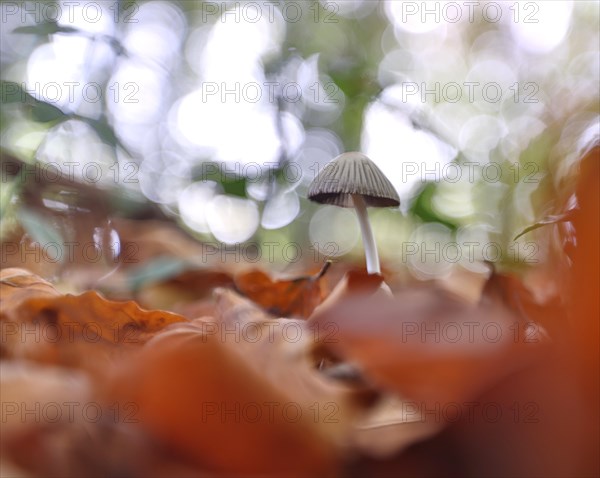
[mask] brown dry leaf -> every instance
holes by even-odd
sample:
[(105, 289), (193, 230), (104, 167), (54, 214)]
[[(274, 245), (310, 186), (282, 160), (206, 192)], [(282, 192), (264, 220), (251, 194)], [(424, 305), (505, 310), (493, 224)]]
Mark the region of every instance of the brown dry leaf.
[(218, 287), (224, 287), (233, 285), (233, 280), (230, 274), (218, 270), (204, 269), (191, 269), (185, 271), (178, 275), (164, 282), (168, 285), (193, 292), (196, 298), (205, 296), (212, 292), (212, 290)]
[[(348, 436), (350, 447), (360, 451), (363, 455), (383, 458), (397, 454), (403, 449), (438, 432), (441, 427), (439, 423), (426, 422), (419, 410), (415, 410), (410, 401), (396, 390), (392, 393), (386, 393), (381, 389), (380, 397), (373, 405), (365, 410), (365, 414), (354, 422)], [(369, 380), (358, 363), (341, 360), (339, 347), (335, 346), (340, 339), (337, 335), (338, 324), (323, 319), (348, 299), (360, 303), (366, 300), (380, 308), (383, 304), (393, 303), (393, 296), (382, 275), (370, 274), (361, 269), (347, 271), (329, 296), (315, 310), (308, 322), (317, 339), (313, 345), (312, 353), (322, 372), (328, 376), (350, 376), (353, 382), (364, 382)], [(333, 334), (336, 340), (331, 340)]]
[(367, 297), (377, 293), (382, 300), (387, 300), (391, 295), (382, 275), (376, 274), (370, 274), (362, 270), (350, 270), (344, 274), (342, 278), (336, 285), (332, 292), (327, 296), (325, 300), (314, 309), (309, 321), (313, 322), (317, 321), (319, 316), (325, 313), (333, 307), (348, 298)]
[[(237, 473), (232, 468), (256, 471), (258, 465), (264, 473), (276, 475), (286, 472), (282, 465), (273, 461), (266, 470), (264, 462), (271, 460), (262, 453), (271, 434), (282, 425), (271, 422), (265, 436), (258, 438), (254, 436), (250, 425), (267, 426), (259, 419), (256, 424), (248, 412), (260, 405), (259, 412), (265, 415), (267, 403), (277, 404), (274, 413), (291, 405), (327, 444), (329, 452), (357, 450), (379, 456), (393, 453), (415, 441), (431, 435), (438, 427), (422, 423), (421, 417), (403, 416), (399, 425), (398, 409), (389, 406), (390, 395), (372, 408), (379, 395), (378, 391), (364, 383), (350, 384), (330, 378), (316, 369), (310, 355), (311, 346), (318, 341), (336, 341), (336, 336), (329, 331), (316, 332), (302, 319), (272, 319), (256, 305), (229, 289), (216, 290), (217, 315), (169, 326), (147, 343), (145, 349), (154, 356), (162, 350), (169, 354), (189, 349), (180, 360), (198, 360), (197, 364), (170, 366), (171, 374), (176, 370), (183, 375), (173, 384), (170, 380), (161, 384), (160, 370), (150, 358), (140, 358), (152, 372), (146, 380), (158, 381), (149, 391), (139, 381), (140, 370), (132, 371), (118, 381), (115, 387), (120, 400), (133, 400), (149, 410), (141, 424), (163, 441), (176, 444), (176, 448), (205, 469), (223, 473)], [(216, 449), (214, 444), (233, 435), (249, 444), (249, 454), (236, 452), (239, 442), (230, 438), (228, 452)], [(257, 402), (253, 397), (255, 386), (265, 393), (276, 393), (279, 401)], [(192, 385), (190, 402), (181, 399), (184, 383), (195, 384), (203, 391), (196, 392)], [(279, 455), (281, 451), (279, 444), (270, 444), (271, 453)], [(226, 462), (226, 456), (239, 456), (236, 463)], [(274, 415), (275, 421), (282, 418), (286, 425), (290, 417)], [(160, 403), (151, 402), (150, 398), (161, 394)], [(191, 354), (202, 354), (203, 359), (192, 359)], [(214, 440), (198, 435), (210, 432)], [(217, 356), (210, 358), (203, 355), (210, 353)], [(260, 383), (251, 384), (260, 377)]]
[[(371, 294), (366, 296), (348, 297), (310, 319), (313, 327), (335, 327), (339, 341), (323, 345), (333, 351), (332, 356), (356, 363), (368, 378), (399, 398), (390, 402), (390, 396), (358, 423), (352, 437), (356, 446), (363, 451), (363, 455), (385, 460), (400, 456), (397, 451), (407, 448), (410, 457), (420, 441), (430, 440), (448, 425), (453, 416), (444, 414), (447, 409), (464, 413), (464, 404), (475, 400), (481, 392), (520, 367), (525, 358), (523, 354), (515, 353), (516, 345), (508, 335), (511, 319), (503, 313), (491, 310), (483, 311), (434, 289), (409, 289), (396, 292), (394, 300)], [(415, 469), (410, 462), (393, 465), (378, 475), (375, 468), (364, 459), (359, 464), (358, 473), (380, 476), (443, 476), (443, 468), (436, 465), (444, 460), (437, 457), (434, 471), (427, 469), (427, 463), (435, 454), (429, 453), (424, 461), (419, 460)], [(495, 335), (499, 329), (504, 338)]]
[[(565, 310), (560, 298), (555, 296), (544, 301), (538, 300), (524, 282), (514, 275), (507, 273), (500, 273), (494, 268), (482, 291), (481, 300), (488, 304), (502, 304), (508, 309), (512, 311), (515, 316), (522, 323), (519, 327), (524, 340), (549, 340), (553, 336), (560, 334), (564, 324), (560, 317), (564, 316)], [(542, 270), (543, 275), (549, 275), (547, 270)], [(529, 276), (535, 275), (530, 271)]]
[(36, 426), (42, 423), (50, 423), (81, 413), (81, 405), (90, 400), (91, 388), (91, 383), (88, 377), (82, 372), (55, 366), (45, 366), (25, 361), (6, 361), (0, 362), (0, 401), (2, 405), (2, 433), (3, 439), (7, 437), (23, 426)]
[(524, 356), (515, 350), (523, 343), (515, 343), (513, 329), (516, 320), (505, 310), (498, 308), (486, 308), (469, 306), (439, 291), (428, 289), (408, 289), (396, 293), (394, 300), (383, 301), (375, 296), (370, 297), (347, 298), (314, 319), (313, 326), (337, 328), (338, 341), (329, 345), (337, 355), (357, 361), (376, 383), (411, 399), (428, 404), (453, 402), (468, 398), (515, 367)]
[[(30, 476), (26, 471), (35, 468), (40, 456), (40, 449), (32, 450), (34, 441), (30, 440), (21, 444), (21, 437), (25, 435), (29, 437), (42, 427), (50, 427), (59, 422), (72, 422), (82, 414), (83, 407), (90, 403), (91, 383), (84, 373), (54, 366), (45, 366), (25, 361), (5, 361), (0, 362), (0, 402), (2, 406), (2, 476)], [(37, 470), (48, 475), (51, 468)], [(20, 459), (23, 454), (28, 456), (27, 460)], [(55, 461), (61, 461), (55, 455)], [(17, 448), (16, 443), (22, 445)]]
[(347, 422), (357, 411), (354, 407), (364, 400), (369, 401), (374, 390), (365, 386), (350, 386), (329, 378), (317, 371), (311, 352), (313, 345), (320, 342), (336, 342), (338, 339), (333, 329), (321, 330), (310, 328), (305, 320), (283, 318), (273, 319), (250, 301), (227, 289), (220, 289), (215, 292), (217, 307), (216, 318), (205, 318), (198, 322), (206, 335), (215, 335), (235, 353), (246, 359), (248, 365), (279, 389), (289, 394), (298, 402), (303, 404), (308, 408), (317, 404), (322, 408), (329, 406), (332, 419), (323, 421), (326, 425), (341, 424), (340, 427), (329, 426), (332, 436), (339, 436)]
[(600, 447), (600, 431), (598, 427), (600, 420), (600, 384), (598, 378), (600, 374), (600, 364), (598, 358), (600, 347), (600, 296), (598, 292), (600, 288), (600, 250), (598, 246), (600, 242), (600, 201), (598, 193), (600, 186), (600, 147), (597, 143), (582, 160), (580, 181), (577, 192), (580, 209), (575, 212), (574, 222), (577, 238), (577, 244), (573, 258), (574, 263), (573, 274), (569, 285), (571, 321), (574, 330), (569, 334), (570, 348), (566, 350), (564, 360), (572, 360), (570, 373), (576, 377), (583, 402), (580, 406), (584, 411), (585, 419), (580, 429), (583, 438), (581, 447), (584, 451), (578, 472), (579, 476), (591, 476), (599, 474), (598, 451)]
[(332, 476), (336, 474), (338, 458), (334, 447), (311, 416), (307, 414), (293, 397), (276, 388), (248, 365), (249, 358), (232, 352), (229, 346), (221, 342), (218, 335), (203, 333), (201, 320), (191, 323), (172, 326), (149, 342), (138, 357), (121, 370), (109, 391), (107, 400), (137, 403), (139, 426), (185, 460), (194, 463), (201, 470), (215, 473), (219, 476)]
[[(338, 329), (337, 324), (333, 322), (320, 322), (320, 320), (346, 300), (352, 300), (359, 301), (363, 299), (371, 299), (384, 302), (390, 300), (393, 296), (382, 275), (370, 274), (363, 270), (348, 270), (341, 278), (332, 291), (320, 305), (316, 307), (308, 321), (315, 335), (315, 339), (311, 353), (315, 361), (323, 372), (331, 376), (348, 376), (348, 366), (341, 361), (335, 346), (327, 346), (332, 342), (331, 338), (335, 335)], [(351, 377), (356, 375), (356, 369), (349, 368)], [(336, 336), (335, 342), (339, 341)]]
[(426, 421), (418, 407), (414, 407), (414, 402), (400, 398), (396, 395), (387, 394), (377, 402), (376, 406), (372, 407), (364, 417), (355, 423), (350, 437), (353, 447), (361, 451), (366, 455), (381, 458), (392, 456), (408, 446), (430, 437), (439, 431), (442, 425), (433, 421)]
[(174, 304), (172, 310), (177, 313), (191, 320), (192, 319), (198, 318), (206, 316), (211, 316), (215, 315), (216, 306), (213, 298), (206, 298), (190, 302), (182, 302)]
[[(167, 336), (191, 332), (203, 335), (202, 341), (216, 340), (231, 354), (240, 358), (246, 365), (281, 393), (287, 396), (303, 410), (303, 414), (311, 417), (328, 437), (340, 444), (345, 441), (352, 419), (363, 411), (364, 407), (372, 401), (377, 393), (374, 389), (364, 386), (349, 386), (339, 381), (333, 380), (318, 372), (310, 353), (312, 346), (319, 338), (315, 336), (315, 331), (308, 328), (306, 321), (300, 319), (272, 318), (259, 307), (247, 299), (228, 289), (220, 289), (215, 292), (215, 317), (203, 317), (188, 323), (174, 324), (156, 336), (155, 340), (161, 340)], [(323, 331), (323, 335), (335, 340), (330, 331)], [(152, 340), (147, 346), (152, 346)]]
[(9, 309), (14, 308), (24, 300), (31, 297), (55, 297), (60, 295), (53, 285), (40, 277), (24, 269), (16, 268), (5, 268), (0, 271), (0, 304), (3, 309)]
[[(134, 416), (125, 418), (121, 413), (123, 404), (115, 403), (102, 406), (97, 402), (72, 402), (67, 402), (76, 411), (68, 418), (63, 417), (52, 423), (42, 422), (33, 427), (23, 427), (8, 436), (3, 435), (3, 449), (2, 460), (7, 469), (3, 477), (58, 477), (65, 478), (126, 476), (133, 478), (170, 478), (215, 478), (214, 474), (205, 473), (144, 432), (142, 428), (131, 423), (138, 419)], [(93, 411), (80, 413), (86, 407)]]
[[(348, 380), (318, 371), (311, 351), (316, 343), (335, 343), (338, 339), (335, 328), (310, 327), (306, 320), (298, 319), (272, 319), (257, 306), (230, 290), (216, 290), (217, 314), (214, 318), (205, 318), (194, 321), (190, 325), (176, 324), (171, 327), (172, 333), (185, 328), (197, 327), (208, 337), (215, 337), (233, 353), (243, 359), (247, 365), (281, 392), (286, 394), (302, 407), (303, 413), (318, 421), (321, 429), (334, 442), (345, 451), (354, 450), (378, 456), (394, 453), (411, 443), (435, 432), (438, 427), (423, 423), (420, 416), (409, 416), (399, 408), (388, 405), (395, 398), (389, 395), (380, 398), (380, 392), (372, 384), (358, 377)], [(373, 283), (352, 284), (370, 292), (380, 284), (380, 279)], [(156, 339), (170, 332), (165, 332)]]
[(308, 318), (313, 311), (323, 300), (324, 292), (321, 279), (331, 262), (326, 262), (321, 271), (314, 275), (302, 277), (291, 280), (273, 280), (265, 273), (259, 270), (246, 272), (235, 277), (235, 285), (241, 293), (273, 314), (278, 316)]
[(145, 307), (155, 309), (163, 309), (172, 311), (193, 319), (203, 315), (212, 315), (212, 309), (208, 303), (213, 303), (211, 293), (215, 288), (233, 286), (233, 279), (231, 275), (223, 271), (204, 269), (190, 269), (166, 280), (145, 285), (135, 294), (136, 300)]
[(115, 355), (133, 346), (139, 346), (168, 324), (188, 320), (181, 316), (166, 311), (149, 311), (142, 309), (134, 302), (113, 302), (107, 300), (92, 290), (77, 296), (60, 294), (49, 284), (38, 277), (21, 270), (5, 269), (0, 276), (2, 287), (2, 301), (0, 305), (0, 321), (2, 329), (2, 340), (0, 344), (0, 355), (4, 358), (24, 358), (37, 361), (86, 368), (100, 372)]
[(103, 383), (94, 383), (85, 372), (51, 365), (42, 365), (29, 361), (5, 360), (0, 363), (0, 402), (2, 406), (2, 437), (0, 459), (0, 475), (4, 477), (53, 476), (78, 478), (82, 476), (122, 476), (126, 469), (129, 477), (199, 477), (198, 469), (186, 464), (152, 441), (133, 425), (139, 421), (136, 404), (132, 402), (115, 402), (103, 403), (97, 399)]
[(8, 473), (1, 476), (9, 478), (36, 477), (57, 477), (66, 478), (126, 476), (132, 478), (168, 478), (174, 476), (178, 478), (211, 478), (215, 475), (204, 474), (144, 436), (139, 429), (112, 423), (110, 419), (93, 423), (67, 422), (63, 421), (52, 424), (41, 424), (34, 428), (25, 428), (7, 439), (5, 445), (5, 455), (10, 455)]

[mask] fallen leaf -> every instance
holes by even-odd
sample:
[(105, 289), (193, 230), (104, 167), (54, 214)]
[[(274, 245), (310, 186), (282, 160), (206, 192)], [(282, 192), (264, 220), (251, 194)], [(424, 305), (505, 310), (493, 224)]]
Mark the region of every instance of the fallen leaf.
[(295, 400), (309, 407), (317, 402), (322, 403), (336, 402), (335, 420), (329, 420), (329, 424), (345, 422), (355, 413), (354, 406), (364, 399), (368, 400), (374, 389), (360, 386), (349, 386), (337, 380), (331, 380), (318, 372), (311, 351), (314, 345), (323, 341), (328, 343), (338, 341), (334, 330), (320, 331), (310, 327), (305, 320), (283, 318), (273, 319), (253, 303), (230, 290), (220, 289), (214, 292), (217, 306), (215, 317), (207, 317), (197, 322), (202, 328), (205, 334), (215, 336), (235, 353), (246, 359), (249, 366), (275, 386), (285, 392), (292, 395)]
[[(389, 404), (395, 397), (384, 393), (369, 380), (365, 380), (351, 366), (347, 367), (350, 379), (346, 375), (329, 373), (334, 367), (318, 369), (313, 350), (315, 345), (336, 343), (339, 339), (334, 328), (318, 328), (301, 319), (271, 319), (255, 305), (230, 290), (216, 290), (217, 313), (214, 318), (205, 318), (195, 322), (208, 335), (217, 337), (254, 370), (278, 389), (292, 397), (308, 415), (319, 421), (321, 428), (333, 442), (345, 451), (352, 450), (379, 456), (394, 453), (413, 442), (433, 433), (437, 428), (423, 422), (420, 417), (409, 417), (400, 409), (394, 409)], [(375, 289), (388, 298), (389, 294), (378, 289), (381, 279), (356, 282), (361, 272), (349, 280), (351, 290), (359, 289), (371, 292)], [(386, 430), (376, 440), (373, 436), (375, 428)], [(176, 323), (172, 329), (182, 327)]]
[(565, 315), (564, 307), (556, 297), (545, 303), (540, 303), (522, 281), (514, 275), (507, 273), (501, 273), (492, 267), (492, 273), (486, 282), (481, 295), (482, 305), (502, 305), (512, 312), (519, 322), (514, 324), (515, 333), (519, 334), (522, 340), (531, 342), (535, 341), (550, 340), (550, 335), (547, 330), (553, 331), (553, 335), (558, 334), (563, 324), (559, 318)]
[[(68, 478), (79, 478), (83, 476), (116, 476), (166, 478), (174, 476), (181, 478), (214, 478), (214, 474), (200, 471), (193, 463), (187, 462), (137, 427), (115, 421), (115, 408), (98, 409), (106, 419), (92, 420), (76, 416), (74, 420), (63, 420), (53, 423), (38, 423), (36, 427), (25, 427), (7, 437), (3, 436), (4, 460), (10, 455), (9, 468), (3, 476), (18, 477), (58, 476)], [(13, 469), (27, 471), (22, 474), (9, 474)]]
[(517, 345), (511, 327), (516, 321), (505, 309), (473, 307), (435, 290), (427, 289), (406, 289), (396, 293), (393, 300), (382, 301), (374, 295), (369, 297), (347, 298), (310, 321), (313, 327), (335, 327), (337, 340), (325, 346), (334, 351), (335, 356), (355, 361), (376, 384), (401, 395), (427, 404), (453, 402), (469, 398), (479, 390), (498, 379), (509, 370), (514, 370), (522, 356), (515, 351)]
[(378, 274), (370, 274), (363, 270), (351, 270), (345, 273), (345, 274), (325, 300), (314, 309), (313, 313), (310, 317), (309, 321), (314, 322), (318, 321), (318, 316), (323, 314), (330, 309), (346, 299), (360, 296), (365, 298), (377, 293), (384, 301), (393, 296), (384, 281), (383, 276)]
[(41, 423), (49, 424), (81, 413), (83, 404), (90, 400), (91, 388), (91, 381), (84, 373), (55, 366), (44, 366), (31, 362), (2, 360), (0, 364), (0, 401), (2, 405), (2, 434), (4, 438), (23, 426), (35, 426)]
[(214, 335), (206, 335), (196, 322), (174, 326), (153, 338), (136, 358), (121, 370), (108, 394), (111, 399), (136, 403), (138, 407), (139, 426), (185, 459), (195, 463), (199, 470), (213, 472), (220, 476), (333, 476), (336, 472), (338, 457), (333, 445), (320, 430), (319, 426), (292, 397), (274, 387), (247, 364), (248, 358), (234, 353)]
[(2, 335), (0, 342), (0, 356), (4, 358), (23, 358), (37, 361), (85, 368), (99, 372), (118, 355), (130, 348), (139, 346), (168, 324), (188, 320), (183, 317), (166, 311), (150, 311), (142, 309), (134, 302), (110, 302), (92, 290), (79, 295), (62, 295), (44, 280), (23, 270), (7, 269), (1, 272), (2, 300), (0, 304), (0, 323)]
[[(144, 285), (135, 295), (136, 300), (143, 306), (148, 308), (168, 310), (179, 313), (189, 318), (195, 318), (206, 314), (210, 309), (208, 302), (214, 303), (211, 297), (212, 292), (215, 288), (233, 286), (232, 276), (224, 272), (214, 271), (207, 269), (190, 269), (167, 279), (154, 283)], [(197, 314), (193, 309), (202, 310), (205, 312)]]
[(60, 295), (53, 285), (40, 277), (24, 269), (16, 268), (6, 268), (0, 271), (0, 304), (3, 309), (10, 309), (15, 307), (27, 298), (34, 297), (55, 297)]
[(392, 456), (408, 446), (432, 436), (442, 428), (442, 423), (433, 421), (427, 421), (425, 415), (409, 400), (399, 398), (397, 395), (387, 394), (378, 402), (376, 406), (369, 410), (366, 416), (356, 422), (350, 435), (353, 446), (370, 456), (381, 458)]
[(302, 277), (291, 280), (273, 280), (265, 273), (259, 270), (248, 271), (235, 277), (235, 285), (241, 293), (273, 314), (278, 316), (308, 318), (312, 312), (322, 301), (324, 294), (321, 279), (331, 263), (326, 262), (321, 271), (314, 275)]
[(78, 478), (82, 476), (120, 476), (127, 469), (127, 476), (138, 477), (195, 477), (200, 476), (198, 470), (169, 453), (140, 432), (134, 425), (138, 421), (136, 404), (132, 402), (103, 402), (99, 400), (102, 383), (94, 383), (86, 372), (69, 368), (17, 360), (3, 360), (0, 364), (0, 401), (2, 408), (2, 453), (0, 465), (1, 475), (6, 477), (57, 476)]
[(593, 476), (599, 473), (598, 452), (600, 445), (600, 433), (598, 426), (600, 419), (600, 410), (598, 406), (600, 399), (600, 364), (598, 358), (600, 347), (600, 296), (598, 292), (600, 288), (600, 251), (598, 245), (600, 241), (600, 201), (598, 195), (600, 184), (600, 148), (596, 138), (595, 143), (582, 160), (580, 180), (576, 194), (581, 208), (575, 212), (573, 219), (577, 238), (577, 246), (573, 255), (574, 267), (570, 281), (567, 285), (569, 292), (569, 321), (572, 332), (568, 333), (570, 347), (566, 349), (563, 359), (572, 361), (572, 374), (576, 377), (582, 401), (572, 403), (572, 407), (581, 407), (584, 411), (586, 419), (581, 428), (583, 456), (578, 472), (579, 476)]

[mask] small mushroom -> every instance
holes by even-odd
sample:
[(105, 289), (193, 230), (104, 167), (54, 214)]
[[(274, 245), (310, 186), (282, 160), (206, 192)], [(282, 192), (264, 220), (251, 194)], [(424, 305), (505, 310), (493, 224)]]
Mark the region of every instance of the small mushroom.
[(370, 223), (368, 218), (367, 207), (397, 207), (400, 203), (399, 196), (391, 183), (377, 166), (366, 156), (359, 152), (347, 152), (340, 155), (327, 164), (309, 185), (308, 198), (315, 202), (343, 207), (355, 207), (361, 230), (366, 260), (368, 274), (380, 274), (380, 265), (376, 245)]

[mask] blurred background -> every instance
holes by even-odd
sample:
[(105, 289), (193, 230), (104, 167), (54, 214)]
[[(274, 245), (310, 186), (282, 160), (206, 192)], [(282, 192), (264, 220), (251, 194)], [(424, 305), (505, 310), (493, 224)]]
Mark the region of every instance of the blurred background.
[[(91, 285), (102, 284), (118, 264), (135, 262), (130, 281), (169, 277), (187, 267), (230, 263), (258, 265), (277, 272), (318, 270), (325, 257), (361, 264), (364, 256), (354, 211), (311, 203), (306, 198), (308, 184), (327, 162), (344, 151), (360, 150), (369, 156), (391, 180), (402, 198), (399, 209), (369, 210), (384, 270), (407, 280), (422, 280), (484, 270), (485, 260), (518, 272), (546, 262), (553, 251), (563, 250), (568, 233), (578, 162), (599, 136), (599, 5), (597, 1), (502, 2), (298, 1), (206, 2), (194, 1), (2, 2), (0, 143), (2, 159), (1, 223), (3, 266), (25, 264), (46, 276), (62, 277), (79, 261), (99, 266)], [(161, 253), (143, 255), (151, 241), (161, 242)], [(557, 234), (537, 226), (550, 222)], [(183, 231), (180, 248), (174, 230)]]

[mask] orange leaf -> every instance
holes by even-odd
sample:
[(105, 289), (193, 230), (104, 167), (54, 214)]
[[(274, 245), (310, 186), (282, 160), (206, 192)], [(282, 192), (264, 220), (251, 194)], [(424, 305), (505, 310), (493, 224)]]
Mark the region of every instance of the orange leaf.
[(357, 298), (358, 296), (367, 297), (377, 294), (385, 300), (388, 300), (392, 296), (386, 292), (384, 287), (385, 283), (382, 275), (376, 274), (370, 274), (363, 270), (350, 270), (344, 274), (342, 278), (336, 285), (332, 292), (327, 297), (314, 311), (310, 318), (309, 322), (313, 323), (319, 320), (319, 317), (324, 314), (329, 310), (345, 300), (352, 298)]
[(320, 272), (313, 276), (303, 277), (291, 280), (273, 280), (266, 274), (259, 270), (251, 271), (235, 277), (235, 285), (239, 291), (274, 315), (293, 317), (308, 318), (312, 312), (322, 301), (324, 294), (321, 279), (331, 263), (327, 261)]
[(211, 298), (212, 291), (219, 287), (230, 287), (233, 283), (233, 279), (228, 273), (206, 269), (193, 269), (184, 271), (176, 276), (160, 282), (145, 284), (136, 294), (136, 300), (144, 307), (170, 310), (189, 318), (195, 318), (204, 315), (212, 315), (213, 302)]
[(333, 476), (336, 465), (336, 456), (332, 444), (322, 435), (310, 414), (302, 412), (300, 405), (271, 385), (245, 363), (245, 358), (231, 351), (216, 335), (208, 336), (191, 323), (173, 328), (156, 336), (120, 373), (109, 392), (109, 400), (117, 399), (127, 403), (135, 403), (140, 427), (203, 470), (216, 472), (219, 476)]
[(0, 345), (0, 357), (24, 358), (49, 363), (55, 363), (101, 371), (107, 360), (119, 351), (117, 346), (139, 346), (168, 324), (188, 320), (178, 315), (163, 311), (149, 311), (142, 309), (134, 302), (118, 302), (108, 301), (94, 291), (88, 291), (78, 296), (62, 295), (48, 283), (38, 277), (23, 270), (6, 269), (0, 277), (3, 295), (0, 305), (0, 323), (2, 334)]
[(475, 307), (469, 306), (437, 290), (415, 288), (398, 291), (393, 299), (385, 300), (375, 295), (348, 297), (311, 319), (311, 326), (321, 328), (335, 328), (337, 341), (329, 343), (335, 354), (358, 362), (366, 373), (379, 385), (423, 403), (448, 403), (470, 398), (485, 386), (516, 366), (523, 357), (514, 338), (515, 319), (503, 308)]
[(10, 309), (15, 307), (24, 300), (30, 297), (55, 297), (61, 295), (51, 284), (40, 277), (24, 269), (16, 268), (7, 268), (0, 271), (0, 305), (2, 309)]

